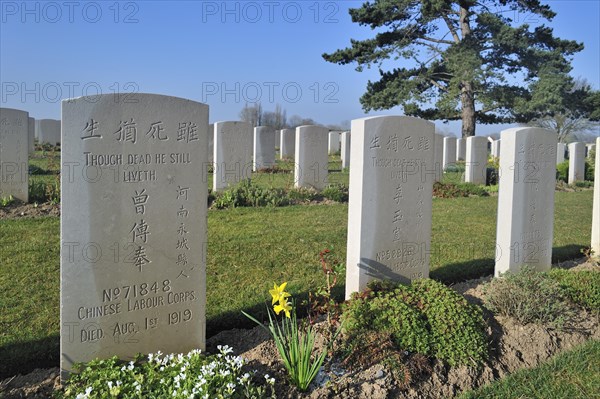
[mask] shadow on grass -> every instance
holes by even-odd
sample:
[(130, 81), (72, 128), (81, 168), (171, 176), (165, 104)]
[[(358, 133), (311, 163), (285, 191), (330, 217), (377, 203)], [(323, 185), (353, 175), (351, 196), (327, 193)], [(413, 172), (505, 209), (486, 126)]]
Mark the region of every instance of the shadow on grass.
[(494, 274), (494, 259), (490, 258), (483, 258), (465, 262), (455, 263), (445, 265), (430, 271), (430, 278), (445, 284), (453, 284)]
[(568, 245), (561, 247), (554, 247), (552, 254), (552, 262), (555, 263), (580, 258), (584, 256), (583, 251), (590, 248), (585, 246), (570, 244), (572, 245)]
[[(430, 271), (430, 278), (441, 282), (445, 284), (453, 284), (494, 274), (495, 259), (490, 258), (484, 258), (463, 262), (455, 263), (444, 265), (434, 270)], [(579, 258), (583, 256), (582, 251), (588, 247), (572, 244), (560, 247), (553, 247), (552, 252), (552, 263), (562, 262), (568, 260)]]
[(41, 339), (4, 345), (0, 346), (0, 379), (10, 377), (19, 374), (25, 374), (30, 372), (37, 368), (41, 368), (58, 367), (60, 360), (60, 339), (58, 334), (53, 334), (49, 336)]

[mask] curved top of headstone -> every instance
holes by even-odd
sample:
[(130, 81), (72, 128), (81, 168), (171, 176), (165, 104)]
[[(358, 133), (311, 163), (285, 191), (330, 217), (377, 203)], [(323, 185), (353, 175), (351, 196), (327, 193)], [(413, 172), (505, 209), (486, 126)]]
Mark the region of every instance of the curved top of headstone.
[(276, 129), (274, 127), (265, 125), (266, 126), (256, 126), (254, 129), (258, 131), (275, 131)]
[(10, 108), (4, 107), (0, 107), (0, 110), (4, 111), (15, 112), (21, 112), (29, 114), (29, 113), (30, 112), (19, 109)]
[(362, 118), (353, 119), (352, 121), (359, 121), (375, 119), (386, 119), (390, 120), (390, 118), (394, 119), (398, 119), (411, 120), (422, 122), (433, 123), (424, 119), (416, 117), (411, 116), (397, 115), (379, 115), (377, 116), (370, 116)]
[(554, 132), (548, 129), (541, 128), (537, 127), (514, 127), (516, 128), (511, 128), (503, 130), (501, 133), (501, 137), (497, 140), (494, 141), (498, 141), (502, 140), (501, 139), (504, 135), (513, 134), (539, 133), (550, 134), (555, 134)]
[(247, 122), (241, 121), (217, 121), (213, 123), (216, 124), (221, 124), (225, 123), (236, 124), (244, 124), (251, 125)]
[(329, 129), (321, 125), (299, 125), (301, 126), (297, 126), (296, 129), (301, 128), (312, 128), (316, 127), (320, 128), (324, 128), (328, 130)]
[(208, 106), (208, 104), (202, 103), (188, 99), (168, 95), (149, 93), (113, 93), (111, 94), (104, 94), (85, 96), (70, 98), (62, 100), (62, 102), (86, 101), (92, 103), (104, 103), (108, 100), (113, 102), (116, 104), (136, 104), (141, 100), (179, 101), (182, 101), (201, 104)]

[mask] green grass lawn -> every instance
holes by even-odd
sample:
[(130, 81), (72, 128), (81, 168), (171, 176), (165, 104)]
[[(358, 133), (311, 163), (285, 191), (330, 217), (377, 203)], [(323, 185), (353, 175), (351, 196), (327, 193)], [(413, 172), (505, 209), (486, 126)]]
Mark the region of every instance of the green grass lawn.
[(60, 171), (60, 155), (61, 155), (59, 151), (36, 151), (30, 155), (29, 161), (29, 165), (36, 167), (48, 173), (56, 173)]
[[(265, 310), (264, 302), (273, 283), (287, 281), (289, 290), (294, 294), (303, 296), (324, 283), (318, 256), (322, 248), (333, 247), (336, 258), (343, 260), (346, 252), (347, 204), (310, 206), (293, 206), (277, 208), (243, 208), (208, 211), (209, 241), (207, 261), (207, 328), (209, 336), (222, 329), (253, 325), (239, 311), (244, 310), (257, 314)], [(55, 218), (0, 220), (0, 360), (0, 376), (58, 362), (59, 306), (59, 219)], [(497, 197), (434, 199), (433, 206), (431, 277), (447, 282), (493, 273)], [(555, 259), (575, 258), (590, 243), (592, 211), (592, 191), (556, 192), (553, 254)], [(339, 299), (343, 296), (343, 287), (336, 292)]]
[(503, 379), (474, 391), (463, 394), (459, 399), (589, 399), (600, 397), (600, 341), (589, 341), (572, 351), (556, 356), (549, 361), (533, 369), (526, 369), (520, 370)]

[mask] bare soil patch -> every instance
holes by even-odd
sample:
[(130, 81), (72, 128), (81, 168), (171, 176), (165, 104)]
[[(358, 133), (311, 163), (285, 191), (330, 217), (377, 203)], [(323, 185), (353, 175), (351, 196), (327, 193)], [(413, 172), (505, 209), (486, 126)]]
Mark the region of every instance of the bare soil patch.
[(39, 204), (24, 203), (20, 201), (14, 201), (14, 202), (4, 207), (0, 207), (0, 220), (5, 219), (32, 218), (50, 216), (60, 216), (60, 204), (53, 204), (49, 203)]

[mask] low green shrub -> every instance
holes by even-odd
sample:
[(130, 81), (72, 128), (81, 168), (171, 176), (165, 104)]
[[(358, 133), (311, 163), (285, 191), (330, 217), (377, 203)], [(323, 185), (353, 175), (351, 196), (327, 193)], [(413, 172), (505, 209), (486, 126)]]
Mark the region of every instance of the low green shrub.
[[(594, 171), (595, 167), (594, 166), (595, 158), (588, 157), (585, 161), (584, 166), (584, 177), (585, 181), (590, 182), (594, 182)], [(562, 180), (560, 181), (568, 182), (569, 165), (569, 160), (566, 160), (557, 165), (557, 180)]]
[(15, 201), (12, 195), (8, 195), (10, 196), (6, 196), (0, 197), (0, 207), (6, 207)]
[(471, 183), (446, 183), (436, 182), (433, 186), (433, 196), (439, 198), (455, 198), (459, 197), (480, 196), (488, 196), (489, 194), (484, 187)]
[(307, 202), (315, 200), (319, 198), (319, 194), (315, 189), (309, 188), (290, 188), (287, 193), (288, 197), (292, 203), (296, 203)]
[(29, 201), (33, 202), (44, 203), (49, 202), (53, 204), (57, 204), (60, 203), (60, 181), (57, 175), (57, 178), (50, 181), (41, 180), (37, 180), (29, 179)]
[(523, 325), (530, 323), (545, 324), (561, 330), (574, 317), (574, 310), (565, 293), (557, 281), (549, 277), (547, 273), (537, 272), (529, 267), (525, 267), (517, 273), (506, 273), (500, 278), (495, 278), (483, 287), (485, 306), (495, 313), (514, 318)]
[(76, 365), (77, 372), (72, 374), (61, 390), (55, 392), (54, 397), (61, 399), (93, 399), (120, 398), (124, 399), (153, 398), (174, 398), (178, 399), (199, 398), (267, 398), (267, 391), (270, 391), (270, 397), (274, 398), (274, 380), (267, 375), (259, 385), (253, 381), (254, 374), (242, 371), (246, 361), (238, 356), (230, 355), (232, 349), (226, 346), (219, 347), (220, 353), (216, 355), (203, 355), (197, 349), (185, 355), (167, 355), (163, 357), (161, 353), (149, 354), (146, 363), (140, 358), (128, 363), (121, 361), (116, 357), (106, 360), (95, 360), (88, 363)]
[(495, 185), (489, 185), (484, 187), (484, 188), (488, 194), (496, 193), (496, 195), (499, 191), (499, 185), (497, 184), (493, 184)]
[(594, 181), (595, 171), (595, 163), (596, 149), (590, 151), (590, 153), (586, 159), (585, 170), (585, 180), (588, 181), (592, 182)]
[(576, 271), (571, 271), (563, 269), (552, 269), (548, 274), (550, 278), (556, 281), (571, 300), (581, 306), (600, 314), (600, 272), (590, 270)]
[(587, 181), (577, 181), (572, 185), (578, 188), (588, 188), (593, 187), (593, 182), (591, 181)]
[(457, 162), (447, 165), (445, 169), (444, 167), (444, 172), (446, 173), (457, 174), (461, 174), (465, 172), (466, 165), (466, 161), (455, 161)]
[(499, 182), (499, 177), (498, 168), (488, 166), (486, 169), (486, 185), (490, 186), (491, 185), (497, 185)]
[(213, 208), (219, 209), (239, 207), (254, 207), (271, 206), (275, 207), (301, 203), (316, 200), (321, 200), (325, 198), (338, 202), (348, 202), (348, 188), (342, 184), (332, 184), (319, 193), (315, 189), (301, 188), (294, 188), (290, 189), (276, 188), (266, 188), (255, 184), (250, 180), (245, 180), (239, 184), (229, 188), (221, 193), (214, 193), (209, 198), (209, 202)]
[(560, 180), (564, 182), (568, 182), (569, 161), (570, 160), (566, 160), (562, 162), (558, 164), (557, 164), (556, 168), (557, 172), (557, 180)]
[(331, 184), (323, 190), (322, 189), (321, 195), (325, 198), (338, 202), (347, 202), (349, 197), (349, 192), (348, 187), (341, 183), (337, 184)]
[(255, 185), (249, 180), (244, 180), (239, 184), (226, 190), (217, 196), (213, 202), (213, 207), (219, 209), (241, 207), (276, 206), (288, 205), (289, 201), (283, 189), (271, 188), (265, 188)]
[(479, 307), (469, 304), (464, 297), (442, 284), (430, 279), (418, 280), (407, 286), (386, 282), (372, 282), (363, 294), (355, 294), (345, 307), (342, 316), (347, 335), (347, 346), (357, 348), (356, 342), (364, 341), (366, 336), (373, 333), (390, 334), (393, 341), (399, 350), (411, 351), (445, 360), (451, 365), (480, 363), (486, 359), (488, 354), (486, 335), (486, 325)]

